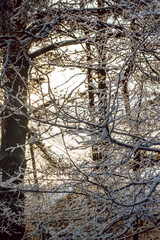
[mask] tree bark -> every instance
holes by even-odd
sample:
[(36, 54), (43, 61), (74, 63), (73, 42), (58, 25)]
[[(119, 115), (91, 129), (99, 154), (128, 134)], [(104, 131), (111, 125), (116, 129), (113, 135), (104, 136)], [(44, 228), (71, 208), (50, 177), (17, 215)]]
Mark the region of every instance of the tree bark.
[[(17, 239), (15, 240), (22, 239), (25, 231), (25, 227), (22, 222), (24, 208), (23, 204), (24, 198), (24, 193), (20, 192), (19, 190), (15, 190), (18, 184), (22, 183), (25, 170), (26, 166), (25, 151), (25, 146), (26, 134), (28, 130), (28, 120), (26, 116), (27, 108), (26, 109), (27, 91), (27, 81), (29, 65), (26, 59), (22, 50), (18, 47), (17, 47), (15, 42), (12, 42), (10, 47), (10, 51), (5, 54), (8, 54), (8, 60), (7, 65), (5, 71), (6, 82), (5, 83), (5, 101), (4, 103), (5, 109), (2, 114), (3, 115), (1, 129), (1, 138), (0, 161), (0, 167), (2, 174), (2, 179), (3, 187), (0, 187), (0, 204), (2, 204), (0, 207), (0, 239)], [(4, 185), (6, 181), (10, 181), (12, 183)], [(14, 186), (14, 190), (12, 189)]]
[[(100, 27), (99, 31), (98, 29), (96, 40), (97, 44), (97, 48), (98, 62), (99, 68), (97, 72), (98, 82), (98, 92), (99, 106), (98, 106), (100, 114), (99, 117), (99, 121), (101, 125), (106, 119), (107, 101), (107, 94), (106, 75), (106, 69), (105, 71), (106, 65), (106, 32), (105, 28)], [(108, 141), (103, 141), (99, 144), (97, 144), (97, 154), (96, 159), (93, 160), (100, 162), (102, 160), (103, 160), (106, 149), (107, 144), (108, 146)], [(99, 12), (98, 17), (102, 22), (105, 21), (106, 16), (105, 15), (103, 12)], [(104, 1), (102, 0), (97, 0), (97, 4), (98, 8), (103, 8), (104, 6)]]
[[(1, 78), (1, 85), (4, 90), (4, 99), (2, 116), (1, 133), (0, 164), (0, 168), (2, 177), (0, 187), (0, 239), (3, 240), (3, 239), (7, 240), (14, 239), (18, 240), (23, 238), (25, 231), (25, 227), (23, 223), (24, 203), (24, 193), (18, 190), (17, 186), (22, 183), (26, 166), (25, 153), (25, 146), (26, 134), (28, 130), (28, 120), (26, 116), (27, 110), (26, 104), (27, 100), (27, 83), (29, 64), (25, 54), (26, 49), (23, 48), (18, 40), (18, 38), (22, 37), (22, 33), (25, 29), (27, 24), (26, 20), (26, 16), (23, 11), (20, 10), (24, 0), (2, 0), (0, 4), (0, 34), (3, 36), (7, 36), (6, 44), (7, 48), (3, 47), (3, 65)], [(17, 36), (14, 38), (9, 36)]]

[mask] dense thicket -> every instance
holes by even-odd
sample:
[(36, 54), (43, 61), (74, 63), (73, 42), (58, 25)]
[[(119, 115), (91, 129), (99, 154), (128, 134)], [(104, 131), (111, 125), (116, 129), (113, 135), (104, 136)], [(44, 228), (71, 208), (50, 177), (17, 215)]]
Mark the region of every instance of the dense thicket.
[[(66, 0), (58, 1), (2, 0), (0, 4), (0, 63), (1, 67), (0, 86), (1, 90), (0, 95), (1, 137), (0, 162), (1, 175), (0, 190), (0, 239), (138, 239), (149, 238), (149, 234), (158, 233), (160, 217), (159, 212), (159, 157), (160, 149), (159, 120), (160, 114), (159, 103), (160, 99), (159, 82), (159, 4), (157, 0), (112, 1)], [(65, 80), (60, 79), (65, 75)]]

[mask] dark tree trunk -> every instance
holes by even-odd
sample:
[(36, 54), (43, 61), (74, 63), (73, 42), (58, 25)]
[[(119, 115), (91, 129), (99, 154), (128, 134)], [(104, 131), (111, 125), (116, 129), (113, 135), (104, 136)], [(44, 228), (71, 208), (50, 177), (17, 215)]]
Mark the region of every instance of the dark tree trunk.
[(24, 194), (18, 190), (15, 190), (18, 184), (22, 183), (25, 169), (26, 168), (25, 151), (25, 144), (28, 122), (26, 115), (27, 107), (26, 109), (27, 86), (27, 81), (29, 64), (24, 55), (23, 51), (13, 42), (10, 47), (10, 52), (5, 54), (9, 54), (7, 65), (5, 71), (6, 80), (5, 85), (5, 100), (4, 104), (5, 108), (2, 114), (1, 137), (0, 163), (0, 167), (2, 174), (2, 183), (8, 181), (13, 182), (7, 186), (7, 185), (0, 188), (0, 210), (0, 239), (17, 239), (15, 240), (22, 239), (25, 231), (25, 227), (22, 222), (23, 218), (24, 204), (23, 205), (24, 198)]
[[(98, 84), (98, 89), (99, 107), (98, 105), (99, 111), (99, 121), (101, 125), (106, 119), (107, 101), (107, 94), (106, 75), (106, 69), (105, 71), (106, 65), (106, 31), (104, 28), (100, 27), (99, 31), (97, 33), (96, 37), (97, 47), (98, 61), (99, 69), (97, 70)], [(104, 159), (104, 157), (106, 154), (106, 149), (108, 145), (108, 141), (102, 141), (101, 143), (97, 144), (96, 149), (97, 147), (97, 154), (94, 156), (96, 156), (94, 160), (99, 162)], [(104, 21), (106, 17), (104, 13), (100, 12), (99, 12), (98, 16), (99, 20)], [(98, 8), (103, 8), (104, 6), (104, 1), (102, 0), (97, 0), (97, 4)]]
[[(25, 50), (17, 40), (22, 34), (26, 27), (26, 21), (25, 19), (26, 15), (18, 12), (23, 3), (23, 0), (0, 0), (0, 34), (6, 36), (7, 36), (6, 47), (3, 48), (3, 59), (2, 80), (4, 92), (4, 99), (2, 116), (1, 133), (0, 165), (0, 168), (2, 176), (2, 184), (0, 184), (0, 239), (3, 240), (3, 239), (7, 240), (14, 239), (18, 240), (23, 238), (25, 230), (25, 227), (23, 223), (24, 203), (24, 193), (18, 190), (17, 186), (22, 183), (26, 166), (25, 153), (25, 144), (28, 122), (26, 115), (27, 110), (26, 106), (27, 98), (27, 83), (29, 64), (25, 55)], [(16, 36), (16, 38), (10, 38), (10, 36)]]

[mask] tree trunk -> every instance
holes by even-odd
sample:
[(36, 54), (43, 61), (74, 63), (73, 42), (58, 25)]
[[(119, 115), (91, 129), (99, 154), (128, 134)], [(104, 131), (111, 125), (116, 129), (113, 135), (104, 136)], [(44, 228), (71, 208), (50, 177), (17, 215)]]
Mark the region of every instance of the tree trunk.
[(14, 239), (18, 240), (23, 238), (25, 230), (25, 226), (23, 225), (24, 199), (24, 193), (18, 190), (17, 186), (22, 183), (26, 166), (25, 153), (25, 144), (28, 122), (26, 115), (27, 110), (26, 106), (27, 96), (27, 83), (29, 64), (24, 52), (26, 51), (17, 39), (21, 37), (26, 27), (26, 16), (22, 10), (23, 0), (1, 0), (0, 7), (0, 33), (7, 38), (5, 44), (8, 46), (3, 48), (3, 67), (1, 71), (1, 85), (4, 90), (4, 99), (2, 116), (1, 133), (0, 163), (0, 167), (2, 179), (2, 184), (0, 184), (0, 239), (3, 240), (3, 239), (7, 240)]
[[(97, 45), (97, 49), (98, 61), (99, 69), (97, 70), (98, 82), (98, 91), (99, 107), (98, 105), (99, 111), (99, 120), (100, 124), (104, 123), (105, 119), (106, 121), (107, 100), (107, 94), (106, 75), (106, 69), (105, 71), (106, 65), (106, 32), (105, 28), (100, 27), (100, 28), (97, 33), (96, 39)], [(97, 144), (97, 156), (95, 160), (99, 162), (105, 158), (106, 158), (106, 148), (108, 145), (109, 144), (108, 141), (102, 141), (101, 143)], [(100, 21), (105, 22), (105, 19), (106, 17), (104, 13), (99, 12), (99, 13), (98, 17)], [(97, 0), (97, 4), (98, 8), (103, 8), (104, 6), (104, 1), (102, 0)]]
[[(25, 153), (25, 144), (28, 122), (26, 115), (27, 107), (26, 109), (27, 86), (27, 82), (29, 64), (24, 55), (23, 51), (17, 46), (15, 42), (11, 42), (10, 49), (6, 54), (8, 54), (8, 58), (7, 63), (5, 70), (5, 75), (6, 79), (5, 86), (5, 100), (4, 104), (5, 108), (2, 114), (3, 115), (1, 129), (1, 138), (0, 161), (0, 167), (2, 174), (2, 179), (3, 187), (0, 187), (0, 239), (6, 239), (4, 240), (15, 239), (22, 239), (25, 231), (25, 227), (22, 222), (23, 217), (24, 205), (23, 203), (25, 194), (16, 189), (18, 184), (22, 183), (25, 170), (26, 166)], [(5, 184), (5, 182), (10, 182), (10, 184)], [(6, 62), (6, 59), (3, 60)]]

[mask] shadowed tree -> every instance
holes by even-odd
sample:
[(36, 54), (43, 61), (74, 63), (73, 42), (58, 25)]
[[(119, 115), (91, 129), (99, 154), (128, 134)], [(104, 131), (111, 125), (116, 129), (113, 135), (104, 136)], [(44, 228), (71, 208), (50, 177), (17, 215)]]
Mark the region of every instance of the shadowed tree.
[[(1, 26), (0, 26), (2, 38), (6, 39), (2, 51), (3, 61), (3, 65), (1, 79), (1, 87), (4, 91), (4, 106), (2, 112), (1, 144), (0, 157), (0, 166), (2, 173), (2, 182), (11, 179), (13, 184), (17, 184), (21, 182), (26, 165), (25, 154), (25, 144), (28, 122), (26, 115), (27, 110), (26, 106), (27, 96), (27, 84), (29, 65), (27, 57), (25, 56), (28, 46), (22, 46), (18, 39), (18, 38), (23, 36), (23, 32), (26, 28), (26, 21), (19, 15), (14, 20), (14, 15), (22, 5), (23, 1), (1, 1), (0, 5), (1, 5), (0, 11), (1, 15)], [(1, 203), (3, 203), (5, 208), (8, 208), (8, 215), (4, 216), (3, 209), (0, 210), (0, 226), (1, 230), (0, 237), (2, 239), (22, 239), (26, 227), (20, 221), (23, 210), (23, 204), (20, 202), (24, 200), (24, 194), (17, 190), (12, 190), (6, 187), (0, 187), (0, 195)]]

